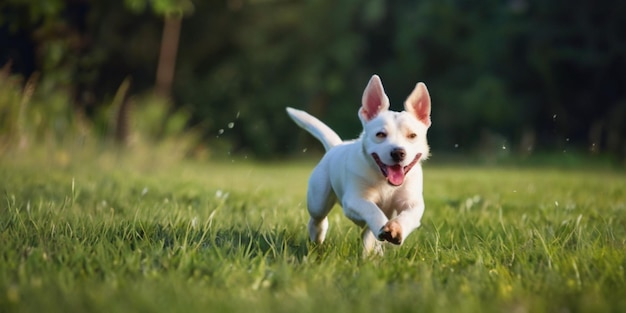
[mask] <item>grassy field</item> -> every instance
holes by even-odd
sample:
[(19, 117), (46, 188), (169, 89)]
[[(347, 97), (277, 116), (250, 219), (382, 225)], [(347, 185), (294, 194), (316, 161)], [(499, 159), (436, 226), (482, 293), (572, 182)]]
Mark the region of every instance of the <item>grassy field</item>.
[(579, 170), (444, 167), (425, 164), (426, 212), (421, 227), (400, 247), (388, 247), (384, 257), (362, 259), (359, 232), (336, 208), (331, 215), (331, 229), (324, 248), (308, 244), (305, 227), (307, 216), (304, 204), (306, 181), (314, 163), (256, 164), (249, 162), (161, 162), (158, 157), (126, 157), (107, 154), (92, 158), (72, 159), (68, 154), (39, 155), (13, 154), (0, 158), (0, 312), (453, 312), (626, 312), (626, 175), (622, 172)]

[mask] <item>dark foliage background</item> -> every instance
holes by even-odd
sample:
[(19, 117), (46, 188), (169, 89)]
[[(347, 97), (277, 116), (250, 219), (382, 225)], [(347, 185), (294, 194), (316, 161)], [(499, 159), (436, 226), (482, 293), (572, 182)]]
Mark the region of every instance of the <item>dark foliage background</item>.
[(615, 0), (584, 1), (492, 0), (476, 2), (459, 0), (385, 1), (381, 0), (355, 1), (236, 0), (220, 1), (144, 0), (109, 1), (99, 0), (5, 0), (0, 5), (0, 65), (10, 63), (11, 72), (28, 78), (39, 74), (40, 85), (70, 95), (72, 107), (94, 120), (99, 107), (111, 102), (125, 79), (130, 80), (130, 96), (154, 90), (163, 30), (171, 16), (182, 16), (173, 85), (165, 94), (171, 96), (172, 109), (189, 111), (188, 127), (200, 131), (207, 146), (226, 146), (229, 152), (268, 157), (295, 153), (305, 147), (320, 149), (287, 119), (284, 106), (302, 107), (328, 123), (345, 139), (357, 136), (360, 126), (356, 114), (363, 88), (373, 73), (380, 74), (394, 109), (399, 109), (416, 82), (425, 81), (433, 99), (433, 124), (429, 136), (433, 151), (484, 154), (505, 153), (523, 155), (541, 152), (579, 151), (583, 153), (609, 155), (622, 160), (626, 157), (626, 20), (626, 2)]

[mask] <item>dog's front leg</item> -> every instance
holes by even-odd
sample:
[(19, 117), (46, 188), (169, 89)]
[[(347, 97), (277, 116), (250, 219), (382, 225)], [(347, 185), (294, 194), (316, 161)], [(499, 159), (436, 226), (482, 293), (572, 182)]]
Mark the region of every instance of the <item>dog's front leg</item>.
[(423, 201), (419, 201), (416, 203), (403, 210), (394, 218), (388, 221), (380, 230), (378, 238), (398, 245), (402, 244), (403, 240), (414, 230), (420, 226), (420, 222), (424, 211), (424, 205)]
[(382, 241), (381, 243), (376, 236), (368, 227), (364, 227), (362, 231), (363, 248), (363, 257), (367, 257), (373, 255), (383, 255)]
[(342, 205), (345, 215), (351, 220), (358, 225), (363, 226), (367, 225), (367, 226), (374, 234), (378, 234), (379, 230), (388, 222), (388, 219), (381, 210), (374, 202), (358, 197), (345, 197)]

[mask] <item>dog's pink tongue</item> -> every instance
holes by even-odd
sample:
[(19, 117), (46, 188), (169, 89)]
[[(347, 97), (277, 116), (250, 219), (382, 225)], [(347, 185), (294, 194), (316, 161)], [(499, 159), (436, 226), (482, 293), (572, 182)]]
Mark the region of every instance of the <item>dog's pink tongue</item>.
[(394, 165), (392, 166), (387, 166), (388, 175), (387, 176), (389, 183), (395, 186), (398, 186), (402, 184), (404, 180), (404, 168), (400, 165)]

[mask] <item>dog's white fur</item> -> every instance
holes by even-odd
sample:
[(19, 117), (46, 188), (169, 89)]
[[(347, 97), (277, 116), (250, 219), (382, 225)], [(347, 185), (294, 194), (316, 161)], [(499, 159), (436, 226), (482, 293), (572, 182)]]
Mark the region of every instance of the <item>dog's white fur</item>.
[(421, 161), (425, 160), (430, 153), (426, 138), (427, 131), (430, 125), (430, 97), (425, 85), (419, 82), (405, 102), (405, 111), (399, 112), (389, 111), (389, 102), (379, 77), (374, 74), (365, 89), (358, 114), (363, 126), (363, 132), (359, 138), (351, 141), (342, 141), (338, 135), (326, 125), (306, 112), (290, 108), (286, 109), (290, 117), (300, 126), (321, 141), (327, 151), (311, 175), (308, 186), (307, 205), (310, 216), (308, 229), (311, 240), (320, 244), (324, 241), (328, 227), (327, 216), (335, 203), (339, 201), (347, 217), (358, 225), (364, 228), (362, 235), (365, 253), (382, 253), (381, 241), (385, 240), (398, 245), (415, 229), (419, 226), (424, 210)]

